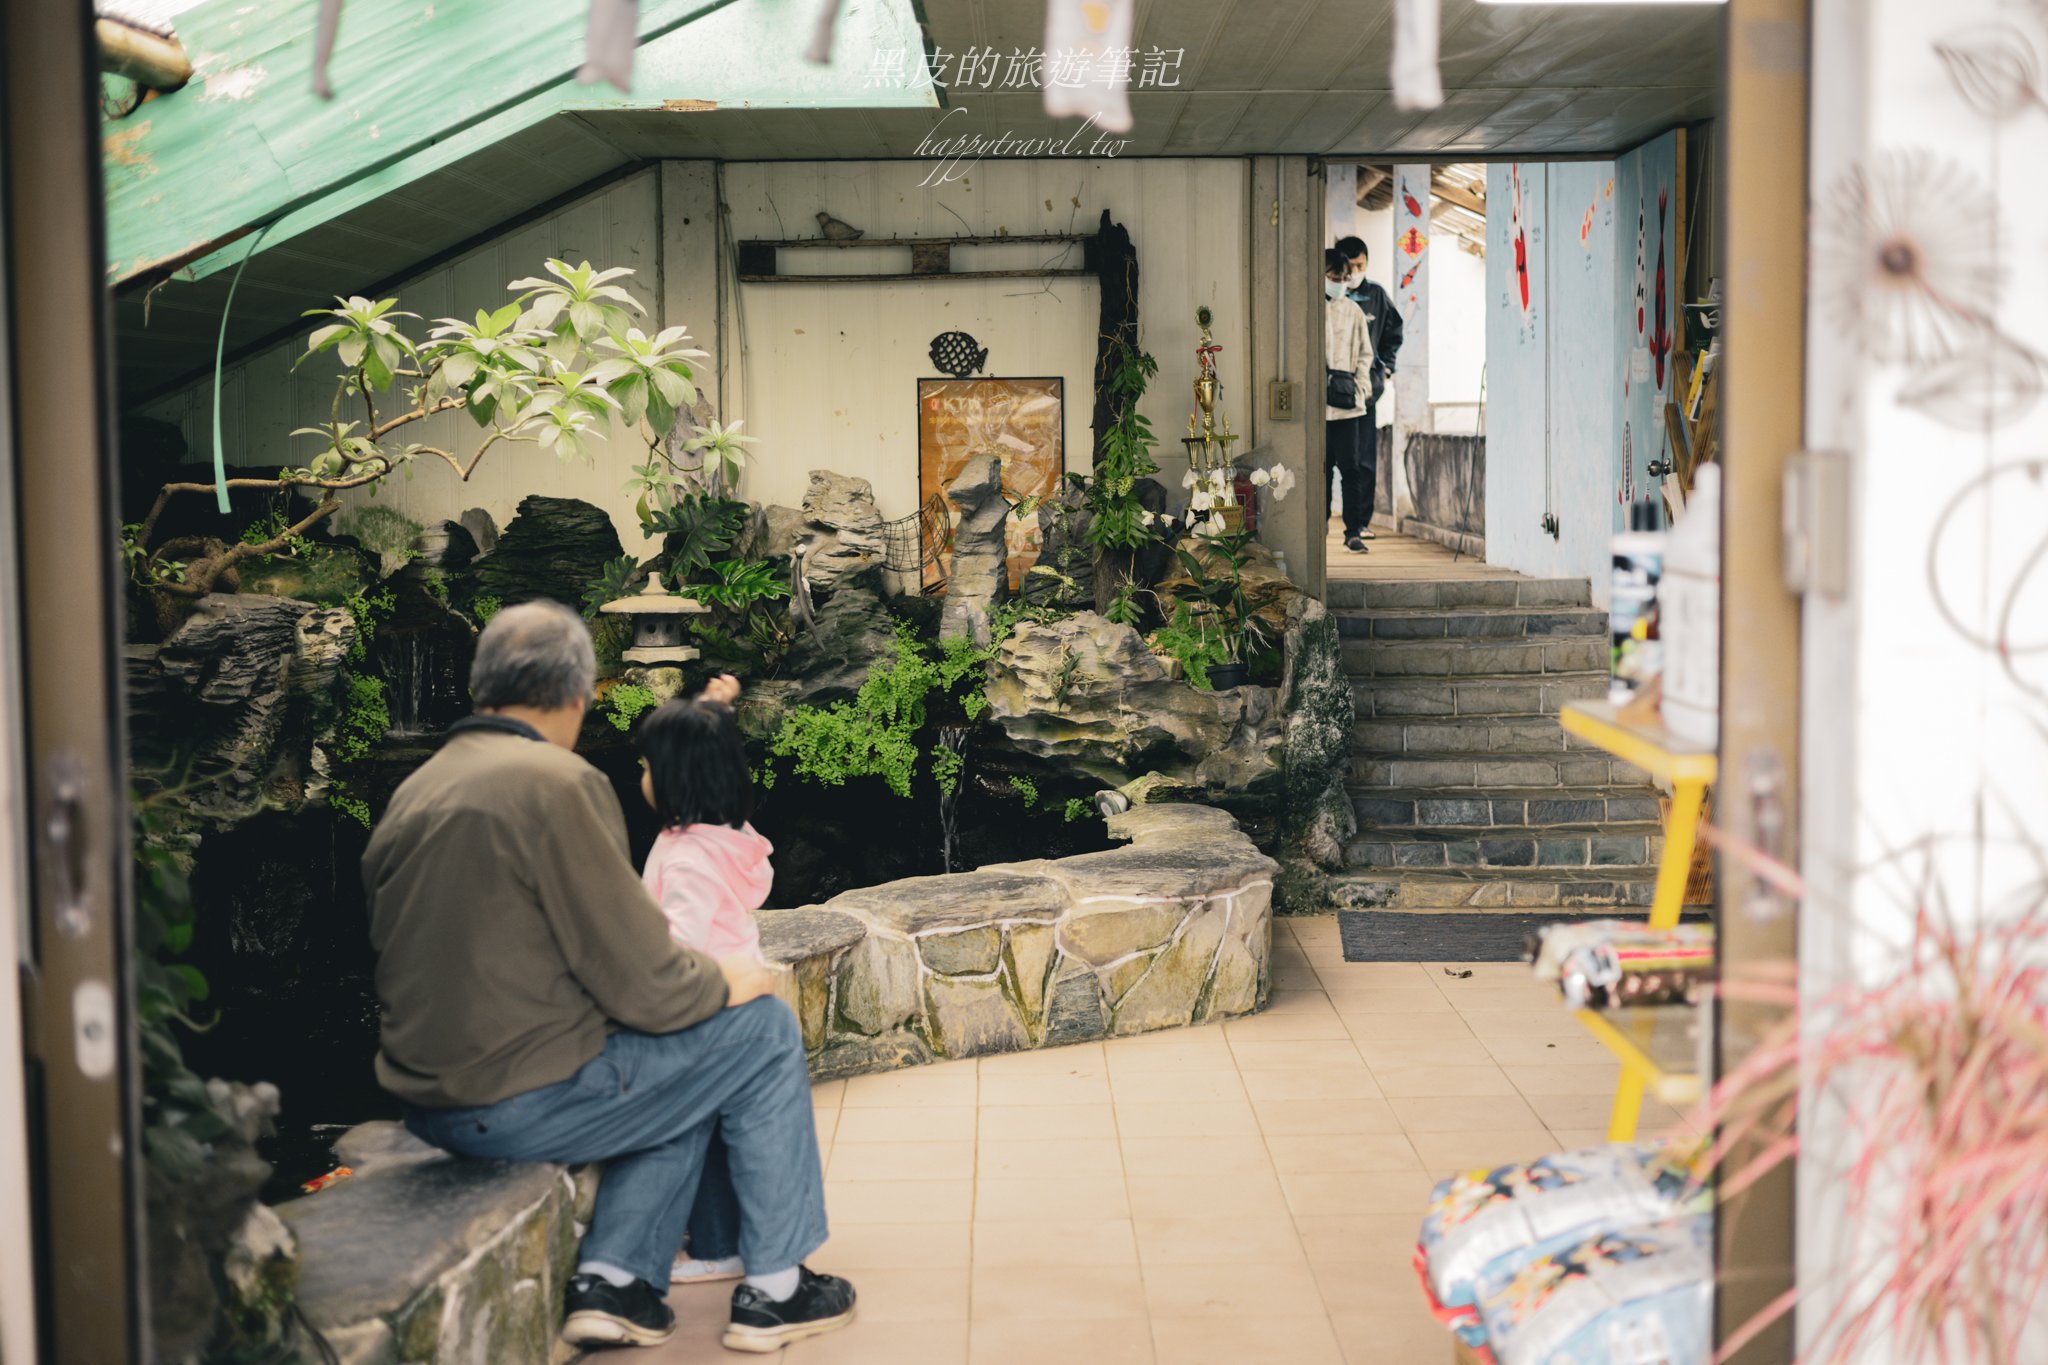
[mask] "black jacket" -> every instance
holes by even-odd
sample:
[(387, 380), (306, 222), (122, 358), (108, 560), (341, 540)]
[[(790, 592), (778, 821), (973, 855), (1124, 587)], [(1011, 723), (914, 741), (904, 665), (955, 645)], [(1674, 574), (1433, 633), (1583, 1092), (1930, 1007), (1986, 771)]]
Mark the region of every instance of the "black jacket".
[(1367, 280), (1347, 295), (1363, 310), (1367, 319), (1369, 336), (1375, 355), (1376, 368), (1386, 375), (1394, 373), (1403, 337), (1402, 317), (1384, 288), (1376, 283)]

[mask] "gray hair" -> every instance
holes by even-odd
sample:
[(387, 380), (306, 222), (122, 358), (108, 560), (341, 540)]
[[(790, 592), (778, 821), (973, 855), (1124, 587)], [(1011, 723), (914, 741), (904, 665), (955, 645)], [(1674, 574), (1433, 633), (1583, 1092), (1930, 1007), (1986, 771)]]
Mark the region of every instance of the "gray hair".
[(537, 599), (498, 611), (480, 635), (470, 673), (473, 704), (481, 710), (521, 705), (548, 711), (591, 702), (597, 668), (592, 640), (584, 620), (570, 608), (553, 600)]

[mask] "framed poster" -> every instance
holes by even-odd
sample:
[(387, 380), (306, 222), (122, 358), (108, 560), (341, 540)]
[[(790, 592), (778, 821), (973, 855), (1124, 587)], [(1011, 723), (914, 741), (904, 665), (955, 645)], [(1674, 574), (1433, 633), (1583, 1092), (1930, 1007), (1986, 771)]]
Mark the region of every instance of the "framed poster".
[[(959, 515), (944, 494), (975, 456), (995, 452), (1001, 457), (1004, 494), (1013, 504), (1031, 495), (1046, 499), (1056, 496), (1064, 467), (1063, 380), (1059, 377), (918, 379), (920, 500), (930, 506), (935, 495), (947, 511), (949, 531), (937, 563), (924, 566), (925, 591), (939, 593), (950, 574), (950, 527)], [(1009, 581), (1014, 592), (1038, 557), (1040, 537), (1036, 518), (1011, 518), (1007, 524)]]

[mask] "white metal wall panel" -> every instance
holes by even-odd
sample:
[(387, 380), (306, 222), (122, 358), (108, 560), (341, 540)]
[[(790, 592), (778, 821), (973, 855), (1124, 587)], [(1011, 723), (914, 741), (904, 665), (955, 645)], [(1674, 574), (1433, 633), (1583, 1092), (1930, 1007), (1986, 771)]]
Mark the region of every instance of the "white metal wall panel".
[[(989, 347), (992, 374), (1064, 377), (1068, 467), (1087, 469), (1099, 296), (1093, 278), (913, 283), (726, 285), (723, 318), (677, 317), (728, 372), (723, 419), (762, 439), (743, 489), (753, 499), (796, 505), (815, 467), (872, 479), (885, 516), (906, 515), (919, 503), (915, 377), (935, 374), (926, 350), (939, 331), (965, 329)], [(920, 186), (935, 162), (750, 163), (723, 168), (734, 238), (814, 236), (819, 208), (865, 228), (870, 238), (1094, 230), (1104, 207), (1133, 234), (1140, 267), (1141, 340), (1161, 369), (1143, 408), (1161, 439), (1162, 478), (1176, 486), (1185, 464), (1178, 440), (1192, 406), (1196, 305), (1214, 309), (1225, 408), (1238, 432), (1250, 430), (1247, 172), (1241, 160), (983, 161), (948, 185)], [(630, 284), (652, 310), (662, 307), (662, 231), (676, 244), (704, 239), (678, 223), (664, 226), (652, 167), (396, 287), (401, 307), (428, 320), (497, 304), (510, 280), (539, 272), (548, 256), (636, 269)], [(645, 450), (616, 426), (612, 440), (587, 461), (563, 461), (524, 443), (494, 447), (466, 485), (438, 460), (421, 460), (412, 478), (390, 479), (378, 499), (424, 523), (481, 505), (502, 525), (530, 492), (581, 498), (610, 509), (629, 550), (642, 545), (622, 486)], [(302, 338), (232, 366), (222, 382), (222, 425), (230, 464), (258, 468), (309, 458), (316, 442), (288, 432), (328, 419), (334, 367), (325, 356), (292, 371)], [(183, 429), (195, 462), (210, 457), (212, 385), (206, 382), (159, 401), (148, 412)], [(1021, 245), (959, 250), (956, 268), (1001, 268), (1051, 259), (1062, 247)], [(478, 431), (465, 417), (447, 414), (419, 424), (410, 438), (468, 455)], [(790, 252), (784, 268), (820, 269), (828, 254)], [(829, 253), (840, 264), (887, 253)], [(1078, 245), (1061, 263), (1083, 264)]]
[[(931, 338), (944, 330), (966, 330), (988, 347), (990, 374), (1064, 377), (1068, 467), (1087, 470), (1099, 293), (1090, 277), (909, 283), (743, 284), (729, 302), (726, 335), (743, 339), (730, 408), (762, 442), (745, 488), (750, 498), (793, 505), (800, 500), (812, 468), (871, 478), (885, 516), (907, 515), (919, 503), (915, 377), (937, 375), (927, 355)], [(1192, 406), (1196, 305), (1214, 309), (1226, 408), (1237, 431), (1249, 430), (1245, 164), (1234, 160), (1054, 160), (974, 164), (951, 184), (925, 186), (933, 162), (752, 163), (725, 167), (725, 193), (738, 239), (814, 236), (820, 209), (864, 229), (868, 238), (1093, 231), (1104, 208), (1131, 232), (1138, 256), (1141, 343), (1161, 364), (1143, 408), (1161, 439), (1162, 477), (1177, 485), (1185, 463), (1178, 440)], [(1020, 244), (1014, 247), (955, 249), (954, 268), (996, 269), (1053, 260), (1080, 267), (1081, 248)], [(783, 252), (782, 270), (902, 268), (878, 263), (892, 252)]]

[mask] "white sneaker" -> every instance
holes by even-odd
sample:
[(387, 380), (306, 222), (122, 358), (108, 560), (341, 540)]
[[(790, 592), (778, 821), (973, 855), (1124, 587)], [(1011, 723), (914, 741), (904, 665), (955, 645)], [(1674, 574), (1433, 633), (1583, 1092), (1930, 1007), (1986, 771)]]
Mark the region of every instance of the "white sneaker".
[(744, 1263), (738, 1256), (710, 1261), (703, 1261), (680, 1254), (672, 1265), (671, 1280), (672, 1284), (696, 1284), (741, 1279), (744, 1273)]

